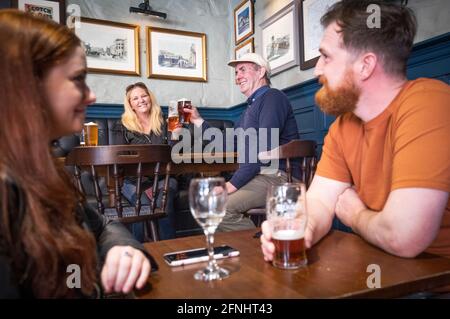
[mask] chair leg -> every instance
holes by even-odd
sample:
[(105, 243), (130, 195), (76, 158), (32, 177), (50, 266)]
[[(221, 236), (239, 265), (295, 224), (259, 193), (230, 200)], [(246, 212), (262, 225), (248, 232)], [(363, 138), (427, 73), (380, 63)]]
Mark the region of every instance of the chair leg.
[(146, 223), (146, 228), (149, 227), (149, 231), (147, 229), (147, 237), (148, 239), (148, 234), (150, 231), (151, 239), (151, 241), (155, 241), (153, 242), (159, 241), (159, 231), (157, 221), (152, 220), (147, 222)]
[(256, 227), (261, 227), (262, 222), (265, 220), (265, 215), (250, 215), (250, 219), (252, 220)]

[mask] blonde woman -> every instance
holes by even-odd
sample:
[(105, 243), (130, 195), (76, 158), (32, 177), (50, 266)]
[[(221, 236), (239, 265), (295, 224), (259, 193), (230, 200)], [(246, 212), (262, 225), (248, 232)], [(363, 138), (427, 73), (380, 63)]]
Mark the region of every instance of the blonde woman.
[(163, 118), (163, 114), (161, 108), (157, 102), (153, 93), (147, 88), (145, 84), (141, 82), (137, 82), (137, 83), (130, 85), (126, 88), (126, 93), (124, 101), (124, 112), (122, 116), (122, 124), (124, 127), (124, 139), (127, 144), (167, 144), (167, 128), (166, 123)]
[[(123, 134), (123, 138), (126, 144), (167, 144), (167, 126), (160, 107), (153, 93), (149, 90), (145, 84), (140, 82), (127, 86), (124, 102), (124, 112), (122, 116)], [(161, 219), (159, 222), (160, 240), (175, 238), (174, 217), (174, 207), (173, 198), (177, 191), (177, 183), (175, 179), (170, 178), (169, 183), (170, 190), (169, 190), (167, 206), (168, 217)], [(122, 189), (123, 194), (132, 205), (136, 200), (136, 180), (129, 178), (124, 180), (124, 185)], [(132, 232), (138, 240), (144, 241), (143, 234), (143, 223), (132, 225)], [(145, 192), (141, 195), (141, 201), (143, 205), (151, 203)], [(153, 181), (148, 178), (144, 182), (144, 189), (152, 187)], [(158, 187), (163, 188), (163, 181), (161, 180)], [(159, 197), (157, 203), (160, 203), (161, 199)]]

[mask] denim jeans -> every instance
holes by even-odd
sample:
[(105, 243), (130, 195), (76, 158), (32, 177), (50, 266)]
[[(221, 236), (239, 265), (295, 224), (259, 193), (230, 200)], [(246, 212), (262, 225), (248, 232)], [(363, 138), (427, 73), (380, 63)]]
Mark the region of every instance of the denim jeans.
[[(175, 225), (174, 197), (177, 191), (177, 181), (173, 178), (169, 178), (169, 188), (167, 200), (167, 211), (168, 217), (158, 219), (160, 240), (175, 238)], [(135, 205), (136, 199), (136, 185), (125, 178), (122, 190), (123, 196), (129, 201), (131, 205)], [(137, 240), (143, 242), (144, 238), (144, 222), (136, 223), (131, 224), (131, 231)], [(161, 206), (162, 196), (162, 189), (164, 185), (164, 180), (158, 181), (159, 194), (157, 200), (157, 206)], [(141, 194), (141, 204), (146, 205), (150, 204), (150, 200), (144, 192)]]

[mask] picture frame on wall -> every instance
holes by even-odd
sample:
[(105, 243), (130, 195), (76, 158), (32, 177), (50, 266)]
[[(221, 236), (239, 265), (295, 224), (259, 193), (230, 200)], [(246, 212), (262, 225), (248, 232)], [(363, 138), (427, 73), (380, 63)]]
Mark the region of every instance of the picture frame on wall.
[(147, 76), (150, 78), (156, 78), (174, 80), (181, 80), (203, 82), (207, 82), (207, 63), (206, 40), (206, 34), (193, 32), (153, 27), (147, 27)]
[(235, 49), (235, 59), (238, 59), (244, 55), (248, 53), (254, 53), (254, 38), (250, 38), (243, 42), (237, 47)]
[(300, 70), (306, 70), (315, 66), (320, 56), (319, 47), (323, 34), (323, 28), (320, 22), (320, 19), (330, 6), (339, 1), (340, 0), (302, 0), (300, 7)]
[(254, 11), (253, 0), (245, 0), (238, 5), (234, 10), (234, 24), (235, 44), (237, 45), (245, 40), (249, 37), (254, 34)]
[(12, 0), (11, 4), (13, 8), (17, 8), (33, 15), (47, 18), (61, 24), (66, 24), (65, 13), (66, 9), (65, 0)]
[(299, 47), (298, 32), (299, 4), (298, 0), (295, 0), (261, 23), (260, 25), (262, 29), (261, 36), (261, 54), (269, 63), (272, 70), (272, 75), (282, 72), (299, 64)]
[(83, 42), (87, 59), (88, 72), (128, 75), (140, 75), (139, 42), (139, 26), (135, 25), (81, 17), (80, 28), (75, 28), (75, 33)]

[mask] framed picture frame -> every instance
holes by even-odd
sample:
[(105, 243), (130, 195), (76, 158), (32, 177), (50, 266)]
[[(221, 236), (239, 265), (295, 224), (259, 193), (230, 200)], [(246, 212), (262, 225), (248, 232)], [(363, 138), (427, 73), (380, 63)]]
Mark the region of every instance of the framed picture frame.
[(299, 52), (298, 29), (298, 21), (299, 13), (298, 8), (299, 4), (298, 0), (295, 0), (261, 23), (262, 32), (261, 33), (262, 55), (269, 63), (272, 70), (272, 75), (282, 72), (299, 64)]
[(315, 66), (319, 58), (319, 47), (323, 34), (323, 29), (320, 22), (321, 17), (328, 9), (328, 8), (339, 0), (302, 0), (300, 8), (300, 69), (305, 70)]
[(139, 26), (135, 25), (81, 17), (80, 28), (75, 28), (75, 32), (84, 44), (87, 60), (88, 71), (95, 73), (103, 73), (127, 75), (140, 75), (139, 42)]
[(13, 8), (18, 8), (18, 9), (29, 13), (33, 15), (38, 16), (45, 17), (54, 21), (61, 24), (65, 24), (66, 22), (65, 11), (66, 13), (66, 7), (65, 0), (12, 0), (11, 4)]
[(245, 0), (238, 5), (234, 10), (234, 24), (235, 44), (237, 45), (249, 37), (254, 34), (254, 11), (253, 0)]
[(206, 82), (207, 80), (207, 63), (206, 40), (206, 34), (193, 32), (153, 27), (147, 27), (147, 77), (152, 78)]
[(250, 38), (243, 42), (237, 47), (235, 49), (235, 59), (238, 59), (245, 54), (254, 52), (254, 38)]

